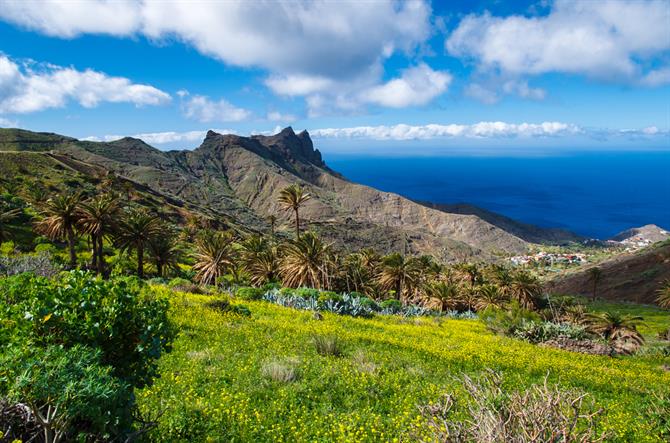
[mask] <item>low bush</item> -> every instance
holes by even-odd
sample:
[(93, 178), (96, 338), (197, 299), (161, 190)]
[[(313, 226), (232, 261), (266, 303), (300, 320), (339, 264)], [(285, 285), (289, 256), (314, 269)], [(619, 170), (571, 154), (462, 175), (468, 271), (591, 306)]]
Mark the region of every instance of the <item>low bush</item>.
[(263, 289), (259, 288), (249, 287), (239, 287), (235, 293), (235, 297), (245, 300), (259, 300), (263, 297), (264, 293)]
[(565, 390), (549, 385), (546, 377), (543, 384), (536, 384), (527, 389), (506, 393), (502, 388), (502, 378), (498, 373), (491, 372), (478, 379), (473, 379), (464, 375), (462, 382), (463, 389), (466, 393), (466, 398), (462, 401), (452, 394), (447, 394), (438, 402), (419, 408), (421, 415), (426, 422), (431, 432), (428, 441), (453, 442), (494, 442), (525, 443), (531, 441), (574, 443), (605, 441), (608, 435), (598, 431), (598, 421), (602, 412), (586, 394), (575, 390)]
[(523, 308), (517, 303), (513, 301), (506, 310), (494, 307), (487, 308), (479, 314), (480, 319), (484, 322), (489, 329), (499, 334), (508, 335), (513, 336), (518, 329), (524, 328), (527, 323), (540, 323), (541, 319), (538, 314)]
[(199, 294), (203, 292), (199, 286), (191, 281), (180, 277), (176, 277), (168, 282), (168, 287), (175, 291), (192, 293)]
[(575, 340), (583, 340), (589, 337), (590, 335), (584, 326), (567, 323), (562, 323), (544, 322), (538, 323), (533, 321), (524, 322), (513, 331), (514, 337), (528, 341), (532, 343), (539, 343), (558, 338), (567, 338)]
[(134, 407), (133, 389), (150, 385), (157, 374), (157, 361), (163, 353), (170, 350), (175, 331), (167, 316), (169, 306), (167, 300), (157, 297), (147, 284), (136, 278), (118, 278), (107, 281), (81, 271), (71, 271), (50, 279), (26, 273), (0, 280), (0, 371), (0, 396), (14, 404), (26, 404), (47, 441), (67, 440), (96, 441), (123, 439), (131, 430)]
[(323, 292), (313, 288), (309, 288), (301, 287), (303, 288), (298, 288), (292, 291), (294, 294), (301, 297), (306, 298), (318, 299), (321, 296), (325, 294), (335, 294), (334, 292), (326, 291)]
[(60, 265), (53, 259), (51, 254), (47, 252), (41, 252), (36, 254), (25, 254), (13, 256), (0, 256), (0, 276), (10, 276), (28, 272), (34, 273), (36, 275), (44, 277), (52, 277), (59, 273), (62, 269)]
[(263, 376), (270, 379), (275, 382), (284, 383), (289, 383), (295, 381), (298, 377), (297, 364), (297, 360), (284, 359), (286, 360), (272, 360), (263, 364), (261, 370)]
[(313, 341), (316, 351), (319, 355), (326, 356), (330, 356), (339, 357), (343, 355), (343, 352), (340, 340), (335, 336), (326, 336), (318, 335), (313, 337)]
[(400, 312), (402, 308), (402, 304), (399, 300), (393, 299), (389, 299), (381, 302), (379, 305), (380, 308), (383, 313), (388, 313), (395, 314)]

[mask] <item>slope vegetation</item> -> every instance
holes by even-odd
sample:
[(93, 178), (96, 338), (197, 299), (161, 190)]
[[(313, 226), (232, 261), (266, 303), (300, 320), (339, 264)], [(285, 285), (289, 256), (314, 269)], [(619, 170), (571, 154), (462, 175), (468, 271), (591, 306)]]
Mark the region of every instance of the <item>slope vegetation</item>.
[[(521, 224), (489, 212), (451, 210), (447, 207), (432, 207), (412, 201), (396, 194), (384, 192), (348, 181), (325, 164), (306, 131), (296, 134), (290, 127), (273, 136), (242, 137), (209, 132), (201, 145), (193, 151), (160, 151), (137, 139), (129, 137), (106, 143), (88, 142), (53, 134), (14, 130), (0, 130), (1, 156), (11, 156), (7, 151), (29, 152), (70, 164), (79, 174), (90, 177), (111, 172), (127, 181), (204, 212), (211, 217), (219, 217), (246, 229), (257, 231), (268, 231), (267, 216), (277, 215), (288, 225), (291, 215), (278, 206), (277, 197), (281, 189), (295, 182), (305, 187), (312, 197), (303, 210), (303, 217), (309, 226), (344, 250), (371, 246), (383, 252), (398, 251), (415, 254), (427, 253), (443, 259), (464, 259), (474, 256), (480, 259), (491, 259), (499, 255), (520, 253), (527, 250), (529, 243), (558, 243), (576, 240), (576, 236), (562, 231), (546, 230)], [(1, 171), (5, 177), (29, 176), (31, 167), (27, 165), (23, 171)]]

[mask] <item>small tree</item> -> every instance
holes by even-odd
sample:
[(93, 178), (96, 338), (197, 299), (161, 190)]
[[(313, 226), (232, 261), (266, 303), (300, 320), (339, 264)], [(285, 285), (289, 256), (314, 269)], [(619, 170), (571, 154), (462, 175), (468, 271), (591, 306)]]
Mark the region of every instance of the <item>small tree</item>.
[(603, 273), (601, 268), (597, 267), (589, 268), (588, 274), (589, 276), (589, 280), (592, 284), (592, 301), (595, 301), (597, 296), (597, 289)]

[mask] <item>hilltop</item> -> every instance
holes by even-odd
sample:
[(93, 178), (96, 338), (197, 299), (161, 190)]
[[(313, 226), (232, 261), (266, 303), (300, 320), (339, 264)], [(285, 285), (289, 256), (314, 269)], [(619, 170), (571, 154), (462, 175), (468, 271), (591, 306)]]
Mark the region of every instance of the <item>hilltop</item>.
[(274, 135), (245, 137), (209, 131), (200, 146), (193, 150), (161, 151), (139, 139), (128, 137), (110, 142), (92, 142), (50, 133), (38, 133), (17, 129), (0, 129), (0, 171), (7, 181), (42, 181), (57, 189), (70, 186), (76, 181), (94, 182), (109, 174), (117, 176), (120, 181), (155, 200), (155, 205), (177, 216), (185, 210), (202, 215), (239, 230), (265, 232), (271, 229), (266, 218), (274, 214), (287, 224), (291, 215), (278, 208), (277, 199), (278, 192), (288, 184), (299, 183), (313, 196), (302, 211), (308, 226), (344, 250), (371, 246), (382, 252), (397, 251), (414, 254), (426, 253), (447, 260), (475, 257), (488, 260), (500, 255), (523, 253), (531, 243), (555, 244), (578, 240), (578, 236), (564, 231), (548, 230), (515, 222), (507, 218), (476, 208), (437, 206), (415, 202), (401, 196), (353, 183), (328, 167), (306, 131), (296, 133), (289, 127)]
[[(601, 270), (601, 276), (597, 284), (597, 296), (609, 300), (628, 301), (638, 303), (654, 303), (657, 291), (663, 281), (670, 279), (670, 241), (664, 241), (643, 249), (626, 253), (616, 256), (597, 265)], [(581, 267), (576, 271), (560, 275), (556, 277), (547, 283), (547, 289), (554, 293), (592, 295), (593, 282), (589, 270), (596, 265)]]

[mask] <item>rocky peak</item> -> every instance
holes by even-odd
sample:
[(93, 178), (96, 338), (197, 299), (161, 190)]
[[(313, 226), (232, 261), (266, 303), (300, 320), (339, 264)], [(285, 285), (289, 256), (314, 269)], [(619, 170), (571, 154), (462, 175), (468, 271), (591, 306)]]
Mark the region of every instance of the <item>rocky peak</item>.
[(254, 136), (253, 138), (257, 140), (264, 146), (272, 152), (280, 154), (284, 159), (290, 162), (299, 161), (311, 163), (317, 166), (322, 167), (326, 166), (318, 149), (314, 149), (313, 143), (307, 131), (303, 131), (298, 134), (294, 132), (293, 128), (289, 126), (285, 128), (277, 134), (270, 136)]

